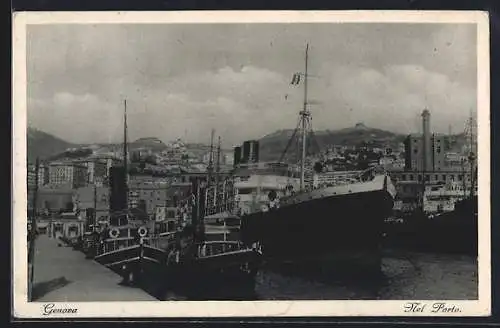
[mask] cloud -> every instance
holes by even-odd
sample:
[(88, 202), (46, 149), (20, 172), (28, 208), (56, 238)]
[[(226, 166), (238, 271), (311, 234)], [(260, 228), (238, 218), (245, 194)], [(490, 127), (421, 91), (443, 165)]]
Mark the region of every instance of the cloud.
[(311, 106), (314, 129), (333, 129), (351, 126), (360, 121), (370, 126), (406, 133), (420, 129), (420, 113), (425, 106), (431, 110), (433, 129), (445, 133), (450, 123), (457, 132), (476, 103), (476, 86), (475, 27), (471, 25), (433, 24), (349, 24), (227, 24), (125, 25), (72, 25), (28, 27), (28, 116), (31, 125), (70, 141), (83, 143), (117, 141), (122, 139), (123, 99), (128, 101), (130, 139), (155, 135), (164, 141), (185, 136), (191, 141), (208, 141), (212, 127), (216, 129), (226, 143), (233, 144), (249, 138), (257, 138), (279, 129), (295, 127), (298, 113), (302, 108), (303, 88), (290, 86), (291, 74), (303, 69), (304, 43), (311, 43), (309, 70), (314, 77), (309, 80), (310, 99), (320, 104)]
[(55, 93), (52, 98), (40, 100), (28, 99), (28, 107), (32, 109), (33, 113), (28, 117), (28, 125), (37, 127), (43, 126), (45, 131), (75, 143), (96, 142), (109, 142), (116, 141), (122, 130), (122, 122), (120, 114), (118, 104), (113, 104), (107, 103), (95, 95), (87, 94), (81, 95), (77, 95), (66, 92)]
[[(462, 128), (470, 110), (475, 108), (476, 96), (474, 89), (463, 86), (452, 81), (443, 74), (431, 72), (419, 65), (394, 65), (386, 67), (381, 71), (356, 67), (344, 67), (336, 71), (329, 85), (333, 86), (328, 103), (337, 105), (337, 112), (349, 115), (350, 122), (363, 121), (372, 127), (376, 121), (377, 127), (402, 133), (417, 132), (420, 128), (420, 112), (427, 107), (432, 113), (432, 126), (435, 132), (447, 132), (450, 123), (456, 130)], [(336, 123), (335, 128), (341, 127)], [(336, 116), (340, 120), (340, 113)]]

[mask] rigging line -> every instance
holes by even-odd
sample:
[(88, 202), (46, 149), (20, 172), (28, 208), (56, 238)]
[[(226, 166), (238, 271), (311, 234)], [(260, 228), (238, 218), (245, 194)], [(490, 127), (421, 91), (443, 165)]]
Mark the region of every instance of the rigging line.
[(297, 127), (295, 128), (293, 133), (287, 144), (287, 145), (280, 157), (279, 163), (280, 162), (282, 162), (287, 152), (293, 141), (294, 139), (295, 141), (295, 137), (300, 126), (301, 121), (299, 117), (299, 119), (297, 125)]
[(312, 121), (309, 122), (309, 127), (310, 131), (309, 131), (311, 136), (310, 139), (312, 139), (311, 142), (314, 146), (316, 146), (318, 153), (321, 153), (321, 148), (319, 144), (318, 138), (316, 136), (312, 127)]

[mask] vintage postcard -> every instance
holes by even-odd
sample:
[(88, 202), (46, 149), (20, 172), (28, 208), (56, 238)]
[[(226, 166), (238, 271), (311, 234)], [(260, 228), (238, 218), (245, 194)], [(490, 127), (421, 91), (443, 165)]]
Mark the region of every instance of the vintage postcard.
[(209, 317), (387, 316), (489, 316), (491, 309), (490, 231), (489, 15), (482, 12), (410, 12), (386, 11), (306, 12), (282, 11), (210, 12), (22, 12), (14, 14), (13, 199), (13, 314), (16, 318)]

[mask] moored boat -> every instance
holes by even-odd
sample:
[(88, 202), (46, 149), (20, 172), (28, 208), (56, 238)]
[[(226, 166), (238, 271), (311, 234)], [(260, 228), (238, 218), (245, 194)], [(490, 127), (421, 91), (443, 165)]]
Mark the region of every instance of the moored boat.
[(177, 290), (193, 299), (200, 298), (205, 299), (220, 296), (220, 290), (238, 290), (253, 291), (255, 284), (255, 277), (258, 271), (262, 255), (259, 249), (245, 245), (240, 241), (239, 226), (239, 217), (231, 214), (233, 189), (228, 188), (221, 192), (221, 186), (226, 185), (228, 181), (222, 181), (214, 186), (210, 186), (194, 181), (193, 187), (195, 204), (191, 213), (191, 225), (183, 229), (179, 234), (178, 242), (169, 253), (167, 263), (164, 269), (164, 279), (168, 288)]
[(242, 217), (242, 239), (248, 244), (260, 242), (266, 258), (284, 261), (307, 259), (325, 256), (331, 257), (336, 253), (369, 251), (377, 249), (381, 240), (384, 219), (391, 214), (395, 192), (388, 176), (384, 175), (376, 175), (370, 180), (356, 183), (334, 186), (301, 192), (281, 199), (275, 206), (265, 210), (247, 214)]
[(132, 223), (118, 227), (111, 227), (103, 231), (103, 235), (108, 237), (102, 237), (95, 257), (95, 261), (107, 267), (121, 275), (127, 283), (138, 283), (146, 272), (152, 273), (160, 268), (161, 266), (166, 264), (167, 250), (175, 241), (175, 231), (168, 233), (158, 234), (154, 234), (154, 230), (143, 225), (139, 226)]

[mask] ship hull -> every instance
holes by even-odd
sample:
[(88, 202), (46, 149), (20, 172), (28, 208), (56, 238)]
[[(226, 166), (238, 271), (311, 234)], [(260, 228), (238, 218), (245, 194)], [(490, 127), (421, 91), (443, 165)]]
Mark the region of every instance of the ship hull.
[(231, 298), (248, 295), (254, 291), (255, 285), (255, 277), (257, 273), (261, 258), (261, 254), (252, 250), (230, 252), (216, 256), (208, 256), (203, 258), (199, 258), (179, 264), (171, 264), (165, 267), (164, 281), (167, 282), (167, 288), (189, 297), (189, 299), (204, 299)]
[[(352, 255), (368, 253), (370, 258), (376, 254), (381, 242), (384, 219), (391, 214), (393, 206), (393, 195), (381, 187), (379, 190), (366, 191), (321, 197), (301, 202), (265, 212), (260, 212), (247, 215), (242, 218), (242, 238), (245, 243), (259, 242), (265, 259), (269, 261), (286, 262), (312, 262), (321, 263), (324, 258), (333, 259), (337, 258), (342, 259), (348, 258)], [(366, 261), (378, 263), (378, 261)]]
[(452, 211), (438, 214), (430, 218), (426, 215), (422, 213), (415, 213), (409, 217), (402, 223), (394, 224), (396, 223), (388, 224), (386, 228), (387, 236), (386, 245), (392, 247), (404, 248), (418, 251), (429, 252), (454, 253), (477, 256), (478, 248), (478, 222), (477, 197), (462, 202)]
[(139, 284), (142, 278), (156, 273), (166, 262), (166, 252), (160, 249), (146, 245), (141, 245), (137, 244), (132, 246), (101, 254), (94, 258), (95, 261), (107, 267), (120, 275), (124, 278), (124, 282), (130, 284)]

